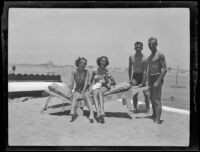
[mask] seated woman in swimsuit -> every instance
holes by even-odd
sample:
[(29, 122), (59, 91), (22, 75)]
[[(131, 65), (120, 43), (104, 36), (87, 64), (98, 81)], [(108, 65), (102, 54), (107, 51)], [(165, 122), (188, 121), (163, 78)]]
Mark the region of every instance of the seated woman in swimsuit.
[(75, 83), (75, 87), (73, 95), (73, 99), (72, 101), (70, 114), (72, 117), (71, 122), (75, 120), (76, 119), (78, 115), (75, 112), (76, 106), (77, 108), (77, 103), (79, 99), (84, 99), (86, 101), (86, 105), (87, 105), (90, 111), (89, 119), (92, 124), (94, 118), (92, 106), (90, 100), (87, 100), (87, 98), (85, 98), (85, 92), (88, 90), (89, 86), (89, 79), (90, 75), (89, 71), (85, 69), (85, 68), (87, 64), (87, 59), (83, 58), (85, 57), (80, 57), (75, 61), (75, 65), (77, 66), (77, 69), (73, 71), (72, 71), (70, 84), (69, 87), (69, 96), (72, 96), (72, 92), (74, 85), (74, 81)]
[(109, 65), (109, 61), (107, 57), (106, 56), (102, 56), (102, 57), (97, 58), (97, 64), (98, 66), (97, 70), (93, 71), (92, 74), (90, 81), (90, 90), (88, 94), (87, 93), (88, 100), (90, 100), (89, 97), (92, 93), (93, 94), (94, 102), (96, 108), (97, 116), (97, 121), (101, 123), (104, 123), (104, 114), (105, 116), (104, 109), (104, 103), (103, 96), (104, 92), (105, 92), (111, 89), (111, 86), (116, 84), (115, 80), (114, 79), (110, 74), (107, 68), (105, 68)]

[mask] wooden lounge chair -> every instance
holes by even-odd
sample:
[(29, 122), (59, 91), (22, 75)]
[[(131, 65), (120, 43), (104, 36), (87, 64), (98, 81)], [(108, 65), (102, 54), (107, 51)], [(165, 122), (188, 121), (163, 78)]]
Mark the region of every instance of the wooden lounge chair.
[[(131, 101), (133, 97), (135, 94), (149, 89), (149, 86), (142, 87), (138, 88), (137, 86), (132, 86), (129, 90), (117, 93), (111, 94), (106, 94), (105, 92), (104, 99), (105, 103), (110, 101), (114, 101), (117, 100), (122, 99), (122, 104), (127, 107), (128, 111), (133, 110), (133, 105), (132, 107)], [(71, 103), (72, 99), (61, 96), (61, 95), (54, 92), (50, 90), (46, 90), (44, 91), (50, 95), (47, 99), (45, 104), (41, 111), (42, 113), (47, 110), (49, 109), (48, 105), (53, 97), (56, 97), (62, 100), (62, 110), (63, 112), (71, 109)], [(84, 100), (79, 100), (78, 102), (78, 106), (77, 111), (78, 115), (83, 115), (83, 107), (87, 104), (85, 104)], [(68, 103), (67, 107), (66, 105), (65, 107), (65, 103)], [(94, 104), (93, 100), (92, 101), (93, 103), (91, 104)]]

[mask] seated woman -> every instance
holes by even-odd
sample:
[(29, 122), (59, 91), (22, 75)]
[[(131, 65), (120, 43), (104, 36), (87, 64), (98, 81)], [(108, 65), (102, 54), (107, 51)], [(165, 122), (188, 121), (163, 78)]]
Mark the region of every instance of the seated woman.
[(71, 122), (75, 120), (76, 119), (78, 115), (75, 112), (76, 107), (77, 109), (77, 103), (79, 99), (84, 99), (86, 101), (86, 105), (87, 105), (90, 111), (89, 119), (92, 124), (94, 118), (92, 106), (90, 100), (87, 100), (87, 98), (85, 98), (85, 94), (84, 93), (88, 90), (89, 86), (89, 79), (90, 75), (89, 71), (85, 69), (85, 68), (87, 64), (87, 59), (83, 58), (85, 57), (80, 57), (75, 61), (75, 65), (77, 66), (77, 69), (73, 71), (72, 71), (70, 84), (69, 87), (69, 92), (68, 96), (72, 96), (72, 92), (74, 85), (74, 81), (75, 83), (75, 87), (73, 95), (73, 99), (72, 101), (70, 115), (72, 116), (71, 121)]
[(104, 101), (103, 96), (104, 92), (105, 92), (111, 89), (111, 86), (116, 84), (115, 80), (113, 78), (110, 74), (107, 68), (105, 68), (109, 65), (109, 61), (107, 57), (106, 56), (102, 56), (102, 57), (97, 58), (97, 64), (98, 66), (97, 70), (93, 71), (92, 74), (90, 81), (90, 90), (87, 94), (87, 97), (89, 101), (90, 99), (90, 95), (92, 94), (94, 99), (94, 103), (96, 108), (97, 116), (97, 121), (101, 123), (104, 123), (104, 114), (105, 116), (104, 109)]

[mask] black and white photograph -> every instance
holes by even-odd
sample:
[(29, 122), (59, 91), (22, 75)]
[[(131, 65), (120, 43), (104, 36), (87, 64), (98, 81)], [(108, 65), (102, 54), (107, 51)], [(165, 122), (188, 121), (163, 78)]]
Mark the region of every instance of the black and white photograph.
[(8, 72), (8, 146), (15, 146), (161, 146), (188, 147), (190, 143), (190, 55), (190, 8), (175, 8), (170, 8), (8, 8)]

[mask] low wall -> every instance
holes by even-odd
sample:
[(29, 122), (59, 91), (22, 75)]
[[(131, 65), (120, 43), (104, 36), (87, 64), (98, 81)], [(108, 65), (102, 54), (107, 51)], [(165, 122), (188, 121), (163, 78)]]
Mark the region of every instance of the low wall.
[(43, 75), (35, 74), (37, 75), (31, 74), (9, 74), (8, 77), (8, 81), (41, 81), (56, 82), (62, 82), (61, 80), (61, 76), (59, 75), (47, 75), (41, 74)]

